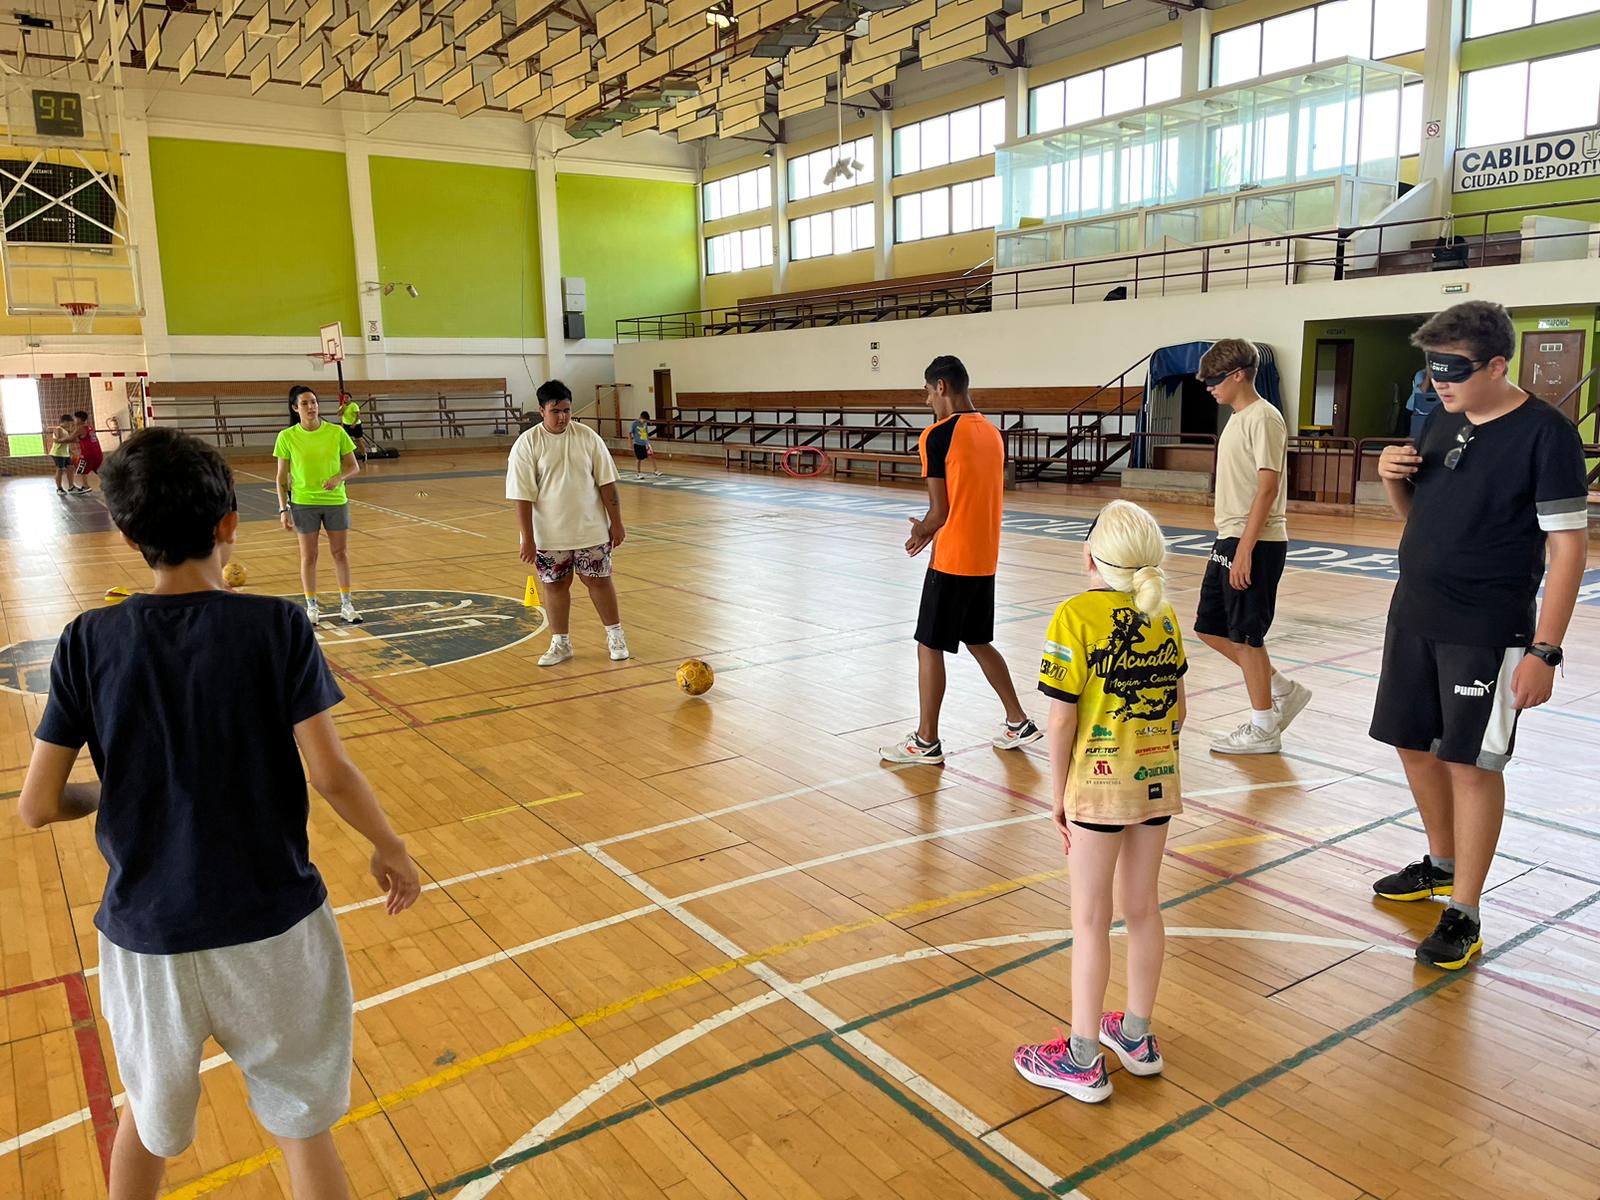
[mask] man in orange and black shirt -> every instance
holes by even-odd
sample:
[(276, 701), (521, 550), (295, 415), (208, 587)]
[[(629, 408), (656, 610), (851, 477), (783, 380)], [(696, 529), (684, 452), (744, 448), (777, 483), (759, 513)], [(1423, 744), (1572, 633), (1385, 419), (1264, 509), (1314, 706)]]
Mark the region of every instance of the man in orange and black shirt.
[(925, 579), (917, 627), (920, 713), (918, 729), (880, 751), (883, 761), (938, 764), (944, 761), (938, 723), (946, 682), (944, 657), (965, 644), (1006, 709), (1007, 722), (992, 744), (1001, 749), (1016, 749), (1043, 736), (1023, 710), (1004, 659), (993, 646), (995, 590), (1004, 484), (1005, 448), (1003, 436), (972, 404), (967, 370), (955, 356), (939, 356), (925, 370), (926, 401), (937, 419), (921, 436), (919, 450), (930, 493), (930, 508), (923, 519), (914, 519), (905, 550), (913, 557), (933, 543), (932, 562)]

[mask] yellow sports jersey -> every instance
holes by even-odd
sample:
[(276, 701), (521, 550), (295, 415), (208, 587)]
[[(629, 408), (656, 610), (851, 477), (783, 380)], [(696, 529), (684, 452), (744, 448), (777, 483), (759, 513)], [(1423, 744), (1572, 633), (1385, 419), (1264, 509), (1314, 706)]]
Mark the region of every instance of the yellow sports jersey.
[(1047, 696), (1077, 705), (1077, 729), (1065, 800), (1067, 817), (1090, 823), (1125, 825), (1182, 812), (1176, 730), (1178, 682), (1187, 666), (1174, 612), (1165, 604), (1153, 621), (1137, 610), (1126, 593), (1096, 589), (1061, 603), (1049, 626), (1041, 660), (1039, 688)]

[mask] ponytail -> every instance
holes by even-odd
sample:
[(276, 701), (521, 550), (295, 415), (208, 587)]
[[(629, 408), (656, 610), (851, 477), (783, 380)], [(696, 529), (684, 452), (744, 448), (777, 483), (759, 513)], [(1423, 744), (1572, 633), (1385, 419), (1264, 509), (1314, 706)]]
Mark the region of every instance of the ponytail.
[(1160, 526), (1148, 511), (1128, 501), (1116, 500), (1108, 504), (1097, 517), (1088, 537), (1089, 552), (1102, 579), (1113, 589), (1128, 594), (1137, 608), (1147, 616), (1153, 616), (1163, 607), (1166, 597), (1166, 580), (1161, 565), (1166, 553), (1166, 543)]

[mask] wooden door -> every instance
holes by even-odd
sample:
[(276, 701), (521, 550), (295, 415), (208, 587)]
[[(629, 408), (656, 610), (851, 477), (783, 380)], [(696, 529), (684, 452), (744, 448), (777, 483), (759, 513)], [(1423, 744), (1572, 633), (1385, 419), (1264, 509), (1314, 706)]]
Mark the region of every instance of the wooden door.
[(1520, 351), (1519, 386), (1530, 394), (1560, 406), (1569, 418), (1576, 420), (1578, 416), (1579, 396), (1569, 394), (1585, 372), (1585, 332), (1569, 330), (1542, 330), (1523, 333)]
[(654, 415), (658, 420), (668, 418), (672, 407), (673, 399), (670, 369), (657, 369), (654, 373)]
[[(1354, 341), (1349, 339), (1319, 339), (1315, 347), (1316, 398), (1313, 408), (1313, 424), (1325, 427), (1331, 437), (1347, 437), (1349, 432), (1353, 369)], [(1331, 397), (1331, 409), (1320, 411), (1323, 397)]]

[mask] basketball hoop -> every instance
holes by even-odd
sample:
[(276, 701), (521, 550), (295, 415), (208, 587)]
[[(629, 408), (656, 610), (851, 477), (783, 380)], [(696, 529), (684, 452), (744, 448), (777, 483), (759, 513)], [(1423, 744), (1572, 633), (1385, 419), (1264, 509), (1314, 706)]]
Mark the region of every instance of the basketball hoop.
[(87, 302), (66, 302), (61, 306), (68, 313), (74, 334), (91, 334), (98, 304)]

